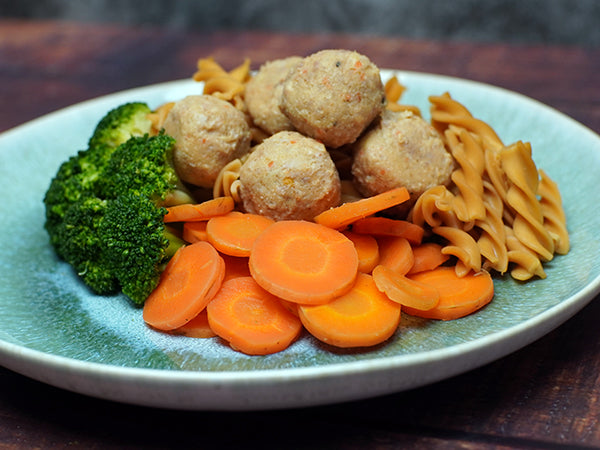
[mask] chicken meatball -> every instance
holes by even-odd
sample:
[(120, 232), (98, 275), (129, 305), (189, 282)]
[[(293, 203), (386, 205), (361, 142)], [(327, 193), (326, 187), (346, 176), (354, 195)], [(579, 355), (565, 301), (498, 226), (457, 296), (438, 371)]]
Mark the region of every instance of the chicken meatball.
[(191, 95), (175, 103), (165, 120), (164, 125), (165, 132), (175, 138), (176, 142), (173, 154), (174, 166), (182, 180), (199, 187), (208, 188), (212, 187), (220, 171), (227, 163), (246, 154), (250, 150), (251, 133), (244, 114), (229, 103), (216, 97), (208, 95)]
[(245, 101), (250, 115), (255, 125), (270, 135), (280, 131), (293, 130), (294, 128), (288, 118), (284, 115), (279, 107), (282, 95), (283, 87), (283, 82), (291, 69), (301, 62), (302, 58), (298, 56), (293, 56), (287, 58), (271, 61), (262, 65), (256, 75), (250, 79), (246, 85), (245, 92)]
[(327, 147), (336, 148), (355, 141), (365, 129), (381, 112), (385, 104), (385, 93), (379, 70), (367, 57), (349, 50), (322, 50), (303, 59), (301, 63), (291, 70), (283, 85), (283, 92), (280, 108), (299, 132), (323, 142)]
[(372, 196), (397, 187), (405, 186), (411, 195), (411, 200), (404, 206), (408, 207), (422, 193), (430, 187), (441, 184), (448, 185), (454, 166), (454, 161), (451, 155), (446, 149), (438, 132), (422, 118), (410, 112), (394, 112), (387, 110), (382, 113), (381, 119), (353, 145), (354, 151), (354, 159), (351, 171), (357, 188), (363, 196)]
[(275, 220), (310, 220), (323, 211), (339, 204), (341, 193), (340, 179), (334, 164), (323, 144), (294, 131), (282, 131), (266, 139), (260, 144), (256, 146), (240, 169), (240, 195), (244, 209), (248, 212), (268, 216)]

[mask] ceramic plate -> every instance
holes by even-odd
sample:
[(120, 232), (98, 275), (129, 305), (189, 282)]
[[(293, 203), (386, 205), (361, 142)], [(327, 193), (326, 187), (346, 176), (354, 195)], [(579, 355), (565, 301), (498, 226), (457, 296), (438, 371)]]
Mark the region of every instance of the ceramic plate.
[(600, 136), (562, 114), (535, 101), (503, 89), (459, 79), (419, 73), (396, 72), (408, 89), (403, 100), (428, 111), (427, 97), (448, 91), (477, 117), (490, 123), (506, 143), (522, 140), (532, 142), (535, 162), (559, 184), (565, 205), (572, 245), (569, 255), (558, 256), (545, 266), (548, 278), (520, 284), (507, 277), (496, 282), (496, 296), (492, 303), (477, 313), (463, 319), (447, 322), (412, 319), (404, 315), (400, 329), (388, 343), (361, 352), (330, 349), (306, 335), (281, 354), (254, 358), (234, 352), (216, 339), (197, 339), (165, 335), (146, 328), (139, 311), (122, 296), (104, 298), (91, 295), (67, 265), (56, 259), (43, 226), (44, 219), (43, 196), (60, 163), (85, 145), (96, 123), (109, 109), (129, 100), (147, 101), (152, 107), (201, 91), (201, 85), (188, 80), (160, 84), (110, 95), (60, 110), (0, 135), (0, 173), (2, 197), (0, 204), (1, 243), (0, 264), (0, 363), (9, 369), (55, 386), (85, 394), (128, 403), (183, 409), (244, 410), (308, 406), (366, 398), (412, 388), (456, 375), (502, 357), (537, 339), (571, 317), (598, 293), (600, 286), (600, 218), (596, 206), (597, 177), (600, 172)]

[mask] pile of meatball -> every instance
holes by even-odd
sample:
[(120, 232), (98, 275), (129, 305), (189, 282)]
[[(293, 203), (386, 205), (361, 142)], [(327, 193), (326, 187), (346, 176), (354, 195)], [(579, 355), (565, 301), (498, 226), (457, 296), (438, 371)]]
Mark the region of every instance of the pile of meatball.
[[(307, 57), (294, 56), (265, 63), (247, 83), (244, 96), (247, 111), (243, 112), (226, 101), (210, 95), (193, 95), (176, 102), (163, 123), (165, 132), (177, 139), (173, 155), (175, 168), (184, 181), (194, 186), (211, 189), (224, 166), (236, 159), (244, 160), (239, 173), (241, 206), (244, 211), (270, 217), (276, 220), (310, 220), (323, 211), (339, 205), (342, 197), (342, 179), (348, 178), (362, 196), (367, 197), (401, 186), (406, 187), (411, 195), (407, 208), (428, 188), (440, 184), (449, 184), (454, 162), (438, 133), (422, 118), (410, 112), (395, 112), (386, 108), (386, 98), (379, 68), (365, 56), (352, 50), (321, 50)], [(339, 170), (332, 157), (334, 152), (348, 156), (352, 166), (346, 173)], [(258, 127), (266, 137), (259, 144), (252, 141), (252, 127)]]

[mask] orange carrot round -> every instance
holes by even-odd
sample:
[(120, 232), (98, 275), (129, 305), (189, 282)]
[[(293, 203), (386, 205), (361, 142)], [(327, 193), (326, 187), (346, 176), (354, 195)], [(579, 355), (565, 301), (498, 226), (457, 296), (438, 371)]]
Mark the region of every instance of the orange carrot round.
[(377, 240), (373, 237), (369, 235), (359, 234), (346, 230), (343, 233), (346, 237), (352, 241), (357, 252), (359, 262), (358, 271), (364, 273), (370, 273), (378, 263), (380, 258), (379, 246)]
[(216, 293), (220, 287), (225, 273), (225, 265), (223, 260), (211, 244), (204, 242), (198, 242), (180, 248), (169, 262), (161, 276), (159, 284), (144, 303), (143, 312), (143, 320), (153, 327), (162, 330), (172, 330), (182, 326), (198, 315), (208, 302)]
[(446, 262), (450, 257), (449, 255), (442, 253), (443, 246), (437, 243), (429, 242), (413, 247), (413, 265), (407, 274), (413, 274), (434, 269)]
[(197, 204), (183, 204), (172, 206), (167, 208), (167, 213), (163, 219), (165, 223), (176, 222), (186, 222), (207, 220), (215, 216), (226, 214), (234, 209), (235, 205), (234, 200), (230, 197), (226, 196), (214, 198)]
[(343, 229), (357, 220), (398, 205), (408, 200), (410, 196), (406, 188), (399, 187), (374, 196), (343, 204), (337, 207), (332, 208), (321, 213), (314, 218), (314, 222), (336, 229)]
[(274, 223), (272, 219), (259, 215), (232, 211), (230, 213), (212, 218), (208, 221), (206, 229), (208, 240), (220, 252), (231, 256), (246, 257), (250, 256), (250, 251), (257, 236), (266, 228)]
[(368, 217), (355, 221), (352, 226), (352, 231), (357, 233), (368, 234), (379, 236), (389, 236), (404, 237), (412, 244), (417, 245), (421, 243), (424, 233), (424, 229), (420, 226), (408, 221), (375, 216), (373, 217)]
[(184, 325), (171, 331), (173, 334), (182, 335), (195, 338), (208, 338), (215, 337), (216, 333), (211, 329), (208, 320), (207, 312), (205, 307), (199, 314)]
[(353, 243), (339, 231), (312, 222), (297, 220), (277, 222), (264, 230), (256, 239), (249, 258), (250, 272), (260, 286), (277, 296), (293, 302), (311, 304), (322, 304), (350, 290), (356, 277), (358, 268), (358, 256)]
[(384, 266), (399, 274), (404, 275), (412, 268), (414, 261), (413, 249), (407, 239), (400, 237), (391, 236), (387, 237), (382, 237), (378, 239), (380, 251), (380, 257), (379, 264)]
[(302, 328), (300, 320), (286, 309), (280, 302), (278, 298), (269, 293), (259, 286), (252, 277), (240, 277), (224, 282), (220, 290), (207, 306), (207, 313), (210, 326), (218, 336), (227, 341), (234, 349), (250, 355), (264, 355), (278, 352), (288, 347), (298, 336)]
[(377, 287), (381, 292), (385, 293), (390, 300), (400, 304), (404, 307), (411, 307), (420, 310), (429, 310), (437, 305), (439, 301), (440, 295), (439, 291), (433, 286), (415, 281), (382, 265), (378, 265), (373, 271), (373, 279)]
[(183, 225), (182, 236), (184, 240), (189, 243), (192, 243), (200, 241), (207, 241), (208, 239), (206, 231), (207, 223), (206, 221), (197, 221), (195, 222), (185, 222)]
[(488, 272), (482, 271), (477, 273), (471, 272), (464, 276), (460, 277), (456, 274), (454, 267), (441, 266), (430, 271), (421, 272), (411, 276), (414, 281), (434, 287), (440, 292), (439, 303), (431, 309), (424, 311), (404, 306), (404, 311), (409, 314), (421, 317), (434, 319), (449, 320), (460, 318), (477, 311), (492, 300), (494, 293), (493, 279)]
[(352, 290), (324, 305), (299, 305), (298, 310), (300, 319), (305, 328), (315, 337), (321, 341), (334, 346), (343, 348), (372, 346), (385, 341), (393, 334), (399, 325), (401, 314), (401, 306), (387, 298), (384, 294), (379, 291), (370, 275), (360, 273)]

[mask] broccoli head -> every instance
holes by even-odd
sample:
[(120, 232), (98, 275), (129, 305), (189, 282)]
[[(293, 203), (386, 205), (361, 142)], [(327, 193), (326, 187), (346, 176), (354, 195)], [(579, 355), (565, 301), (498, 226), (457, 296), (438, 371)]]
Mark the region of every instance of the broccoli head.
[(116, 293), (119, 289), (119, 284), (116, 276), (106, 268), (110, 263), (101, 240), (99, 231), (107, 209), (107, 201), (93, 196), (85, 196), (72, 204), (66, 211), (63, 219), (54, 228), (51, 237), (57, 255), (69, 262), (80, 277), (95, 293), (105, 295)]
[[(120, 290), (138, 304), (142, 303), (157, 284), (165, 264), (175, 251), (183, 242), (164, 225), (165, 206), (175, 198), (180, 202), (193, 202), (192, 197), (187, 194), (171, 163), (174, 139), (163, 133), (155, 136), (131, 134), (140, 131), (141, 110), (144, 117), (147, 113), (140, 103), (130, 103), (110, 111), (99, 123), (87, 149), (70, 158), (60, 166), (45, 195), (46, 219), (45, 226), (58, 256), (70, 264), (89, 287), (98, 294), (111, 294)], [(110, 147), (121, 139), (126, 139), (115, 148)]]
[(107, 146), (113, 149), (125, 142), (132, 136), (142, 136), (150, 132), (152, 123), (147, 117), (151, 110), (147, 104), (140, 102), (130, 102), (119, 106), (108, 112), (98, 123), (87, 146), (91, 148), (102, 146)]

